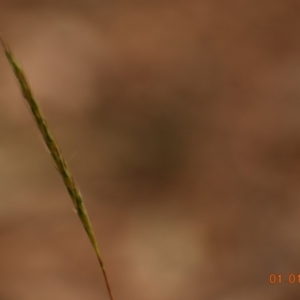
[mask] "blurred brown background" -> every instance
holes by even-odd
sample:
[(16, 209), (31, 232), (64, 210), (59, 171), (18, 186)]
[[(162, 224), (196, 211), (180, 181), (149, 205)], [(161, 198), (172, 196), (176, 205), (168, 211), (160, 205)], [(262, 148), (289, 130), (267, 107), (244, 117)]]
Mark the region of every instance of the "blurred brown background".
[[(300, 2), (296, 0), (162, 1), (68, 1), (0, 0), (0, 21), (2, 30), (26, 72), (35, 94), (42, 107), (80, 186), (96, 232), (116, 300), (199, 300), (294, 300), (300, 298), (300, 283), (269, 284), (269, 274), (281, 274), (286, 280), (289, 274), (300, 275)], [(108, 299), (100, 269), (80, 223), (72, 210), (71, 202), (35, 127), (4, 56), (0, 57), (0, 300)]]

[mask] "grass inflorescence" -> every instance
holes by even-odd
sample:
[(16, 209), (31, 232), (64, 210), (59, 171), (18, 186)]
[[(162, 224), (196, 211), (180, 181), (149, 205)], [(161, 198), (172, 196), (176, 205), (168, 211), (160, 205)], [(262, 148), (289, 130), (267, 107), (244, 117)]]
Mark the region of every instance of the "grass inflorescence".
[(13, 55), (13, 54), (8, 45), (0, 35), (0, 40), (4, 53), (13, 72), (19, 84), (22, 94), (28, 105), (37, 126), (55, 163), (56, 168), (61, 176), (71, 198), (75, 209), (79, 218), (90, 241), (95, 252), (103, 274), (110, 300), (114, 300), (108, 279), (95, 237), (90, 220), (81, 195), (68, 166), (63, 156), (44, 116), (32, 92), (23, 70), (19, 65)]

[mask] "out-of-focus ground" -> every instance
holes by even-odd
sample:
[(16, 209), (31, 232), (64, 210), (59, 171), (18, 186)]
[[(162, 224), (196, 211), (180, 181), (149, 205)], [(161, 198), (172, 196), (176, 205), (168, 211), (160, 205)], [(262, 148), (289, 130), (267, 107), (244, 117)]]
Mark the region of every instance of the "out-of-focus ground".
[[(0, 0), (0, 18), (1, 28), (24, 69), (80, 186), (97, 235), (116, 300), (253, 300), (294, 300), (300, 298), (300, 283), (284, 283), (290, 274), (300, 275), (300, 4), (298, 0), (192, 1), (58, 1)], [(99, 267), (83, 230), (72, 208), (71, 202), (35, 127), (4, 56), (0, 54), (0, 300), (108, 299)], [(269, 284), (269, 276), (273, 273), (282, 276), (283, 284)]]

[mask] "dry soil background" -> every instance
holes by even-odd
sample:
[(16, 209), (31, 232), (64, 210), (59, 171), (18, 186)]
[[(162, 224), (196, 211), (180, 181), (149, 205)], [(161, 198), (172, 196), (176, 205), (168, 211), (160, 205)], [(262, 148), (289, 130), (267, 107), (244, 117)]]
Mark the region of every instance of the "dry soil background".
[[(80, 186), (95, 228), (116, 300), (294, 300), (300, 298), (300, 283), (269, 284), (269, 277), (273, 272), (287, 279), (289, 274), (300, 275), (300, 4), (299, 0), (157, 1), (32, 1), (0, 0), (0, 24), (15, 54), (19, 58)], [(98, 265), (62, 184), (34, 126), (3, 54), (0, 63), (0, 300), (108, 299)]]

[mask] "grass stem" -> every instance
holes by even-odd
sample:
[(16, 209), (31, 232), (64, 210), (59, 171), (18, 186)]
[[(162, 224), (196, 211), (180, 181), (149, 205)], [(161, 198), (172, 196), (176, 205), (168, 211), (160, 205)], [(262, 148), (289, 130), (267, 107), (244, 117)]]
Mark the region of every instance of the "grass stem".
[(19, 84), (22, 94), (28, 105), (37, 126), (50, 152), (58, 171), (61, 176), (71, 198), (76, 211), (79, 218), (90, 241), (95, 252), (103, 274), (110, 300), (114, 300), (107, 275), (101, 255), (98, 247), (93, 229), (81, 195), (67, 164), (63, 156), (44, 116), (35, 98), (34, 97), (29, 84), (23, 71), (16, 61), (8, 45), (0, 35), (0, 40), (4, 53), (13, 72)]

